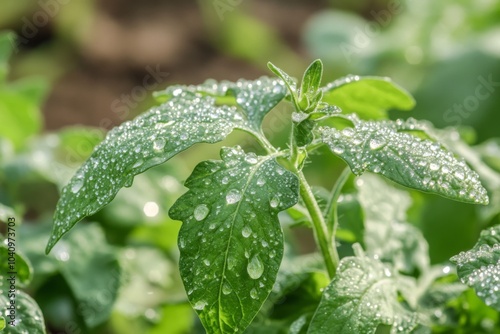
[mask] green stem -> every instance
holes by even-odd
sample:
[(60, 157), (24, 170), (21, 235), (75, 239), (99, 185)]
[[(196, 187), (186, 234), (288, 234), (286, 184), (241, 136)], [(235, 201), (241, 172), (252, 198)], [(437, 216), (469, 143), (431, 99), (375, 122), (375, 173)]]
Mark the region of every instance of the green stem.
[(300, 194), (311, 218), (316, 241), (323, 256), (330, 279), (331, 279), (335, 276), (337, 267), (339, 262), (339, 257), (336, 249), (330, 241), (328, 230), (320, 208), (302, 171), (296, 171), (299, 178), (300, 184)]
[(335, 239), (336, 230), (338, 225), (338, 199), (341, 193), (342, 189), (349, 177), (351, 173), (349, 168), (345, 168), (337, 180), (332, 190), (327, 207), (325, 211), (326, 222), (330, 233), (330, 239), (333, 243)]
[(261, 132), (255, 132), (251, 131), (253, 132), (248, 132), (254, 136), (254, 137), (258, 142), (266, 151), (269, 154), (273, 154), (277, 152), (277, 150), (269, 141), (265, 135)]

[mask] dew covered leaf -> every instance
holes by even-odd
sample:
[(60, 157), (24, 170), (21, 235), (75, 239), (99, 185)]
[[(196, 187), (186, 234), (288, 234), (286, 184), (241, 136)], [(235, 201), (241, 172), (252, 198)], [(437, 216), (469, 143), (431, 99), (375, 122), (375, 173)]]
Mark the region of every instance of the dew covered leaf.
[(390, 79), (385, 77), (370, 77), (348, 76), (330, 83), (323, 88), (323, 101), (341, 108), (343, 112), (348, 114), (355, 113), (365, 119), (380, 119), (387, 118), (387, 111), (391, 109), (406, 110), (411, 110), (415, 105), (415, 101), (409, 93)]
[[(80, 220), (96, 212), (111, 201), (122, 187), (132, 185), (134, 176), (166, 161), (178, 153), (199, 142), (215, 143), (222, 140), (236, 128), (256, 134), (257, 123), (284, 95), (284, 88), (276, 81), (262, 79), (261, 84), (248, 82), (227, 85), (226, 90), (231, 89), (237, 92), (246, 110), (232, 106), (218, 106), (215, 98), (191, 91), (196, 88), (173, 88), (171, 98), (165, 103), (110, 131), (105, 139), (76, 173), (70, 181), (63, 189), (55, 212), (53, 232), (46, 249), (48, 253), (56, 242)], [(250, 93), (253, 86), (260, 87), (255, 94)], [(218, 86), (213, 89), (225, 90)]]
[(470, 169), (463, 160), (459, 160), (450, 152), (445, 149), (438, 143), (412, 135), (409, 131), (424, 131), (426, 126), (412, 119), (405, 121), (363, 121), (355, 117), (349, 117), (355, 127), (347, 127), (341, 130), (331, 127), (320, 127), (318, 131), (322, 142), (326, 144), (333, 153), (345, 160), (354, 174), (359, 175), (366, 171), (380, 174), (404, 186), (427, 192), (433, 193), (456, 200), (479, 204), (488, 204), (488, 199), (486, 191), (480, 183), (478, 174)]
[(398, 270), (405, 273), (412, 274), (417, 270), (421, 273), (427, 270), (430, 262), (428, 252), (428, 245), (421, 231), (416, 227), (407, 223), (407, 211), (412, 203), (410, 195), (406, 192), (392, 186), (380, 177), (373, 174), (365, 174), (357, 180), (358, 198), (363, 209), (365, 218), (364, 225), (365, 230), (364, 237), (365, 246), (368, 254), (376, 257), (382, 261), (391, 263)]
[(488, 305), (500, 311), (500, 224), (481, 232), (479, 240), (472, 249), (461, 253), (451, 258), (451, 261), (457, 265), (457, 273), (463, 283), (473, 288), (478, 296)]
[(206, 161), (199, 164), (185, 183), (190, 190), (178, 200), (170, 210), (170, 217), (183, 221), (178, 240), (180, 251), (180, 271), (190, 301), (208, 332), (215, 333), (232, 333), (243, 330), (249, 325), (270, 293), (274, 283), (283, 254), (283, 235), (277, 216), (279, 212), (294, 205), (298, 199), (298, 181), (296, 176), (278, 165), (273, 156), (259, 157), (252, 153), (246, 154), (238, 147), (233, 149), (226, 148), (221, 151), (222, 161)]
[(0, 315), (0, 332), (2, 329), (2, 318), (5, 320), (5, 328), (3, 332), (10, 334), (23, 334), (27, 333), (32, 334), (44, 334), (46, 333), (43, 315), (37, 303), (26, 293), (20, 290), (17, 290), (15, 300), (15, 315), (11, 315), (9, 309), (11, 300), (7, 298), (8, 294), (4, 293), (0, 294), (0, 303), (2, 311)]
[(408, 284), (403, 284), (399, 277), (380, 261), (370, 258), (363, 254), (360, 246), (356, 243), (355, 248), (356, 256), (343, 258), (338, 266), (337, 273), (330, 285), (324, 291), (322, 300), (311, 322), (308, 333), (314, 334), (341, 333), (346, 334), (375, 333), (379, 325), (393, 326), (390, 333), (409, 333), (420, 327), (419, 315), (406, 307), (398, 301), (398, 292), (408, 288)]
[(243, 111), (244, 116), (247, 121), (245, 125), (254, 131), (259, 132), (263, 119), (267, 114), (271, 110), (286, 96), (286, 88), (282, 81), (264, 76), (256, 80), (245, 80), (241, 79), (236, 82), (222, 81), (220, 82), (210, 79), (199, 85), (192, 85), (188, 86), (178, 85), (170, 86), (166, 90), (154, 93), (156, 97), (161, 100), (169, 99), (184, 91), (203, 95), (214, 96), (217, 100), (217, 104), (238, 105)]

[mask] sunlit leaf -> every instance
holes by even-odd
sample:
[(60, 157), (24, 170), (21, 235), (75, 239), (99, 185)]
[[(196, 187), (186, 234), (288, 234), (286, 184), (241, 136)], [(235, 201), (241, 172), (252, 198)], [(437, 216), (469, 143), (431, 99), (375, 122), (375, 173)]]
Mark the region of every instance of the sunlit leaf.
[(190, 301), (208, 332), (216, 333), (233, 333), (244, 330), (255, 316), (271, 291), (274, 283), (283, 253), (283, 235), (277, 216), (279, 212), (295, 204), (298, 199), (298, 181), (296, 177), (277, 164), (273, 156), (259, 157), (252, 153), (246, 154), (239, 148), (227, 149), (221, 151), (222, 161), (207, 161), (199, 164), (185, 183), (190, 190), (178, 200), (170, 210), (171, 218), (184, 221), (179, 236), (181, 274)]
[(461, 253), (451, 258), (451, 261), (457, 265), (457, 271), (459, 276), (463, 283), (473, 288), (481, 299), (488, 305), (500, 311), (500, 226), (496, 226), (482, 232), (479, 240), (472, 249)]
[(347, 77), (339, 79), (325, 86), (324, 91), (323, 101), (341, 108), (344, 113), (354, 113), (365, 119), (380, 119), (387, 118), (387, 111), (392, 109), (405, 110), (411, 110), (415, 105), (415, 101), (411, 95), (405, 90), (396, 84), (391, 79), (384, 77), (371, 77), (347, 76)]
[(390, 185), (378, 176), (371, 174), (365, 174), (356, 181), (359, 201), (364, 211), (365, 217), (365, 230), (364, 237), (367, 253), (376, 257), (385, 262), (389, 262), (397, 269), (411, 275), (416, 270), (423, 272), (429, 267), (428, 245), (420, 230), (406, 222), (406, 213), (412, 202), (409, 194)]
[(355, 127), (349, 127), (339, 130), (332, 127), (321, 127), (319, 131), (322, 141), (337, 155), (347, 162), (354, 174), (361, 175), (365, 170), (380, 174), (402, 185), (423, 191), (433, 193), (456, 200), (473, 203), (488, 204), (488, 199), (486, 191), (481, 184), (477, 173), (471, 170), (464, 161), (456, 159), (453, 154), (443, 148), (440, 144), (411, 135), (406, 132), (420, 129), (421, 125), (414, 120), (391, 122), (393, 121), (362, 121), (355, 117), (349, 117)]
[[(242, 105), (242, 109), (231, 106), (217, 106), (215, 98), (194, 91), (197, 87), (170, 87), (165, 94), (172, 97), (168, 101), (131, 121), (125, 123), (109, 132), (105, 140), (97, 147), (92, 155), (77, 172), (63, 190), (55, 212), (53, 233), (46, 249), (47, 253), (62, 236), (70, 230), (79, 220), (96, 212), (111, 201), (122, 187), (131, 186), (135, 175), (139, 174), (152, 167), (165, 162), (178, 153), (197, 143), (205, 142), (214, 143), (223, 140), (232, 130), (237, 128), (258, 135), (259, 124), (264, 116), (284, 95), (284, 88), (279, 82), (268, 79), (264, 84), (260, 81), (233, 85), (215, 85), (214, 90), (225, 92), (229, 89), (236, 91), (236, 101)], [(202, 91), (207, 91), (205, 86)]]
[(419, 326), (419, 315), (405, 307), (398, 299), (398, 290), (407, 289), (406, 285), (402, 286), (398, 276), (382, 263), (363, 254), (361, 248), (358, 244), (355, 250), (356, 257), (348, 257), (341, 260), (335, 277), (329, 286), (325, 289), (322, 300), (311, 322), (308, 333), (313, 334), (341, 333), (345, 334), (374, 333), (379, 325), (392, 326), (391, 333), (409, 333)]

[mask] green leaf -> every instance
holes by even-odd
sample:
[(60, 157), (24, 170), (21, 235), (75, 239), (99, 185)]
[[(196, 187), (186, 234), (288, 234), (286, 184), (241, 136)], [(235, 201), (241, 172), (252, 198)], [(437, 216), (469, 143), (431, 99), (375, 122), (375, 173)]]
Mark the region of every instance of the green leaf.
[(359, 200), (355, 195), (346, 193), (341, 195), (337, 204), (338, 218), (338, 226), (336, 232), (336, 238), (352, 243), (357, 242), (364, 246), (365, 244), (363, 236), (365, 235), (365, 226), (364, 222), (365, 216), (364, 211)]
[(103, 231), (97, 224), (82, 225), (77, 233), (71, 234), (68, 239), (60, 243), (54, 248), (53, 255), (58, 261), (60, 272), (67, 282), (79, 303), (79, 310), (87, 326), (94, 327), (107, 319), (111, 313), (112, 308), (115, 301), (120, 283), (121, 269), (114, 249), (107, 244)]
[(298, 94), (297, 89), (297, 84), (295, 80), (287, 74), (287, 73), (270, 62), (268, 62), (268, 68), (280, 78), (282, 79), (287, 87), (293, 102), (296, 107), (297, 110), (301, 110), (297, 94)]
[[(16, 237), (12, 236), (13, 243), (6, 238), (4, 242), (0, 245), (0, 258), (2, 261), (0, 264), (0, 281), (4, 282), (9, 276), (14, 274), (16, 277), (16, 284), (20, 287), (26, 287), (31, 282), (33, 271), (30, 261), (16, 248)], [(9, 232), (5, 233), (9, 238)]]
[(42, 127), (42, 116), (40, 106), (43, 97), (46, 91), (46, 84), (37, 80), (33, 80), (29, 82), (25, 81), (0, 89), (0, 132), (2, 136), (11, 140), (14, 145), (18, 149), (23, 146), (29, 137), (38, 133)]
[(323, 71), (323, 66), (322, 61), (318, 59), (311, 63), (304, 73), (303, 78), (301, 83), (300, 94), (300, 104), (303, 110), (309, 110), (310, 108), (314, 109), (322, 96), (321, 91), (318, 95), (318, 92), (321, 82)]
[(488, 197), (486, 191), (480, 183), (478, 175), (468, 167), (464, 161), (456, 159), (453, 154), (446, 150), (437, 143), (411, 135), (406, 132), (425, 129), (425, 125), (412, 119), (405, 121), (362, 121), (352, 115), (348, 118), (355, 124), (353, 128), (349, 127), (339, 130), (329, 127), (320, 127), (318, 131), (322, 141), (337, 155), (347, 162), (354, 174), (361, 175), (365, 170), (380, 174), (404, 186), (427, 192), (433, 193), (456, 200), (479, 204), (488, 204)]
[[(2, 328), (2, 322), (6, 321), (6, 329), (4, 329), (6, 334), (22, 334), (26, 333), (33, 334), (45, 334), (46, 332), (42, 312), (37, 304), (29, 295), (22, 291), (17, 290), (15, 299), (8, 299), (8, 294), (0, 293), (0, 305), (2, 305), (2, 312), (0, 316), (0, 331)], [(16, 301), (14, 306), (15, 310), (14, 315), (10, 309), (12, 301)]]
[(19, 233), (23, 236), (20, 245), (33, 264), (35, 271), (34, 283), (40, 279), (40, 274), (47, 278), (55, 274), (60, 273), (69, 286), (76, 301), (75, 309), (85, 322), (88, 327), (94, 327), (104, 321), (110, 316), (120, 285), (121, 271), (115, 249), (107, 244), (103, 230), (96, 223), (80, 225), (77, 230), (56, 246), (50, 256), (43, 255), (44, 244), (50, 233), (50, 226), (45, 224), (23, 224)]
[(381, 262), (364, 255), (360, 246), (356, 244), (355, 249), (356, 257), (347, 257), (341, 260), (335, 277), (329, 286), (325, 289), (322, 300), (310, 324), (309, 333), (314, 334), (340, 333), (345, 334), (375, 333), (379, 325), (385, 325), (392, 326), (391, 333), (408, 333), (417, 328), (419, 323), (418, 314), (411, 311), (398, 301), (398, 292), (408, 287), (401, 284), (400, 278)]
[(479, 240), (471, 250), (461, 253), (451, 258), (451, 261), (457, 265), (457, 271), (461, 281), (474, 289), (479, 297), (488, 305), (500, 311), (500, 224), (482, 232), (481, 233)]
[(279, 212), (294, 205), (298, 199), (298, 181), (296, 176), (279, 166), (273, 156), (259, 157), (252, 153), (246, 154), (239, 148), (226, 148), (221, 151), (222, 161), (207, 161), (199, 164), (185, 183), (190, 190), (175, 203), (170, 212), (171, 218), (184, 221), (179, 234), (180, 262), (180, 270), (189, 299), (206, 329), (212, 333), (233, 333), (244, 330), (250, 323), (268, 296), (273, 286), (283, 254), (283, 235), (277, 216)]
[(121, 260), (123, 271), (122, 277), (127, 278), (120, 287), (119, 296), (113, 310), (133, 316), (141, 316), (149, 309), (155, 309), (167, 303), (186, 302), (185, 294), (183, 290), (182, 283), (177, 269), (177, 265), (171, 260), (159, 249), (147, 246), (139, 247), (127, 247), (123, 249)]
[(411, 198), (407, 192), (395, 188), (376, 175), (366, 174), (357, 180), (356, 185), (358, 189), (358, 197), (365, 214), (365, 232), (364, 237), (367, 253), (376, 257), (382, 261), (390, 263), (398, 270), (405, 273), (412, 274), (417, 270), (421, 273), (427, 270), (429, 265), (428, 245), (420, 230), (406, 222), (407, 218), (406, 212), (412, 204)]
[[(217, 106), (215, 98), (194, 92), (196, 87), (171, 87), (166, 94), (173, 97), (160, 106), (154, 108), (130, 122), (125, 123), (109, 132), (106, 138), (95, 150), (91, 156), (77, 172), (63, 190), (55, 212), (53, 232), (46, 249), (47, 254), (58, 240), (80, 220), (96, 212), (111, 201), (122, 187), (132, 185), (134, 176), (166, 161), (178, 153), (197, 143), (205, 142), (212, 143), (222, 141), (234, 129), (241, 129), (259, 136), (255, 129), (264, 116), (284, 95), (284, 88), (276, 81), (262, 79), (261, 83), (253, 82), (254, 86), (266, 88), (257, 88), (253, 95), (251, 83), (242, 83), (232, 87), (237, 93), (237, 99), (245, 106), (245, 110), (227, 106)], [(212, 88), (226, 92), (232, 85), (221, 85)]]
[(415, 105), (415, 101), (409, 93), (390, 79), (385, 77), (371, 77), (347, 76), (347, 77), (339, 79), (325, 86), (323, 89), (324, 94), (323, 101), (341, 108), (343, 112), (348, 114), (355, 113), (364, 119), (380, 119), (387, 118), (387, 111), (391, 109), (406, 110), (411, 110)]
[(215, 97), (217, 104), (238, 105), (244, 112), (247, 121), (246, 125), (254, 131), (259, 131), (264, 117), (271, 110), (285, 97), (286, 93), (285, 87), (281, 81), (263, 76), (260, 78), (252, 81), (240, 79), (236, 83), (227, 81), (218, 82), (212, 79), (206, 80), (203, 84), (186, 86), (180, 85), (169, 86), (166, 90), (155, 93), (156, 98), (165, 101), (179, 94), (183, 91)]

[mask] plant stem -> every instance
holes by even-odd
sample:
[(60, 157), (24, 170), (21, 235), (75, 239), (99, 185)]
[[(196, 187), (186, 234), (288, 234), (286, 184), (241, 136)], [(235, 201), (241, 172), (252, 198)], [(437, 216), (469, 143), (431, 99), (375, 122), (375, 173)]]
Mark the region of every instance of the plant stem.
[(337, 267), (339, 262), (339, 257), (336, 249), (330, 240), (327, 226), (323, 217), (321, 210), (303, 173), (297, 170), (296, 172), (299, 178), (300, 184), (300, 194), (305, 205), (310, 215), (312, 222), (315, 238), (324, 259), (325, 263), (330, 279), (331, 279), (335, 276)]
[(349, 177), (351, 173), (349, 168), (345, 168), (337, 180), (332, 190), (327, 207), (325, 213), (326, 221), (330, 235), (331, 242), (334, 242), (336, 231), (338, 224), (338, 218), (337, 209), (338, 207), (337, 203), (342, 189)]

